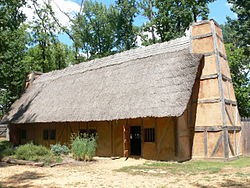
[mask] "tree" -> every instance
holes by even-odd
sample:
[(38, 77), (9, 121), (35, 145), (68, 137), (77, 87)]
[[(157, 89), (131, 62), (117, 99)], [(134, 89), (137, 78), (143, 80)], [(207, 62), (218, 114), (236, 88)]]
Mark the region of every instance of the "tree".
[(226, 50), (229, 64), (231, 71), (232, 78), (239, 109), (240, 115), (244, 117), (250, 117), (250, 80), (249, 76), (250, 64), (250, 30), (249, 32), (250, 24), (250, 18), (249, 20), (250, 12), (249, 13), (250, 6), (250, 2), (245, 0), (240, 1), (238, 0), (228, 0), (229, 3), (231, 3), (232, 7), (231, 9), (237, 14), (237, 19), (233, 19), (227, 18), (227, 23), (222, 26), (224, 38), (226, 45)]
[(117, 9), (118, 13), (115, 20), (114, 19), (115, 26), (116, 44), (116, 48), (120, 51), (128, 50), (135, 47), (136, 46), (136, 42), (137, 34), (136, 29), (133, 25), (134, 19), (136, 16), (138, 12), (136, 0), (117, 0), (115, 3), (115, 8)]
[(50, 4), (50, 1), (45, 2), (45, 0), (43, 4), (38, 4), (38, 1), (32, 0), (32, 7), (33, 5), (35, 15), (37, 16), (31, 24), (31, 30), (32, 28), (31, 35), (32, 35), (31, 40), (33, 45), (36, 46), (34, 53), (32, 55), (38, 65), (42, 72), (48, 72), (52, 70), (60, 69), (64, 68), (68, 65), (65, 61), (65, 54), (63, 53), (62, 46), (57, 37), (57, 35), (60, 31), (56, 23), (54, 13)]
[(146, 46), (151, 44), (155, 44), (158, 41), (156, 36), (155, 19), (155, 0), (141, 0), (143, 1), (139, 2), (139, 6), (142, 12), (142, 15), (147, 18), (148, 21), (145, 23), (143, 25), (141, 29), (141, 35), (140, 35), (142, 39), (142, 45)]
[(171, 0), (166, 1), (164, 0), (156, 0), (156, 8), (157, 10), (154, 23), (156, 24), (157, 32), (158, 33), (160, 37), (162, 42), (164, 41), (168, 41), (172, 39), (177, 38), (184, 35), (186, 30), (187, 30), (192, 22), (197, 21), (197, 18), (206, 19), (208, 15), (209, 11), (208, 6), (207, 4), (214, 1), (215, 0), (201, 0), (197, 1)]
[(234, 20), (228, 18), (228, 21), (231, 27), (232, 27), (235, 29), (237, 38), (239, 39), (238, 44), (239, 46), (244, 47), (245, 52), (243, 53), (248, 53), (249, 56), (250, 48), (250, 29), (249, 31), (250, 25), (250, 1), (246, 0), (227, 0), (229, 1), (227, 2), (232, 4), (232, 6), (231, 10), (235, 12), (237, 14), (237, 18), (238, 19)]
[[(51, 70), (55, 70), (62, 69), (70, 65), (74, 64), (74, 53), (72, 49), (66, 45), (59, 42), (50, 45), (46, 50), (50, 52), (50, 57), (51, 57), (49, 61), (50, 67)], [(43, 70), (43, 65), (39, 62), (43, 61), (41, 59), (41, 50), (38, 44), (37, 46), (29, 47), (23, 60), (22, 59), (22, 63), (26, 65), (26, 72), (28, 73), (34, 71), (42, 72)]]
[(27, 38), (26, 26), (24, 25), (25, 17), (21, 9), (25, 4), (25, 0), (18, 0), (12, 1), (0, 0), (0, 117), (4, 111), (5, 113), (15, 99), (16, 100), (20, 95), (22, 91), (23, 87), (23, 83), (25, 76), (25, 65), (21, 63), (25, 53), (26, 48)]
[(113, 25), (113, 19), (116, 12), (113, 7), (107, 8), (104, 4), (96, 2), (89, 1), (85, 1), (82, 11), (82, 14), (78, 14), (74, 20), (72, 28), (74, 40), (74, 45), (78, 49), (85, 53), (88, 59), (92, 59), (98, 57), (103, 57), (109, 55), (113, 53), (114, 47), (115, 35)]
[(230, 70), (232, 78), (235, 91), (235, 94), (237, 99), (239, 112), (241, 116), (245, 117), (249, 117), (250, 115), (250, 82), (249, 76), (250, 64), (244, 61), (248, 58), (244, 53), (244, 49), (236, 46), (232, 43), (228, 43), (227, 45), (226, 43), (226, 49), (228, 61), (230, 66)]

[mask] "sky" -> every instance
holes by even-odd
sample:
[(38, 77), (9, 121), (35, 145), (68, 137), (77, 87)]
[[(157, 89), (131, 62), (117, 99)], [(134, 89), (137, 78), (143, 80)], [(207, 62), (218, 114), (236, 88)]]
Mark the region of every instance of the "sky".
[[(73, 16), (74, 14), (80, 10), (80, 8), (81, 0), (51, 0), (53, 10), (54, 10), (56, 16), (59, 20), (64, 26), (69, 26), (70, 24), (69, 20), (64, 14), (63, 15), (59, 9), (59, 8), (65, 12)], [(232, 18), (236, 18), (236, 14), (231, 11), (230, 8), (230, 4), (228, 4), (226, 0), (217, 0), (214, 2), (209, 4), (209, 8), (210, 12), (209, 15), (209, 19), (213, 19), (219, 23), (220, 24), (222, 24), (226, 22), (226, 17), (228, 16)], [(72, 45), (72, 41), (70, 40), (66, 34), (60, 34), (59, 36), (59, 40), (64, 43), (70, 45)], [(29, 8), (24, 8), (24, 11), (27, 16), (28, 20), (28, 21), (32, 21), (34, 15), (32, 10)], [(143, 16), (142, 16), (135, 18), (135, 25), (141, 26), (146, 20)], [(104, 3), (107, 5), (113, 4), (116, 0), (96, 0), (96, 1)], [(44, 1), (42, 0), (37, 0), (38, 3), (42, 3)]]

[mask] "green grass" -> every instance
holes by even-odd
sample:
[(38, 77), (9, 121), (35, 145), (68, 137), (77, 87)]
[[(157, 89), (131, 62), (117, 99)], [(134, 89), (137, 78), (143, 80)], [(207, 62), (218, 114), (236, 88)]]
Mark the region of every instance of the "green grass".
[[(178, 175), (184, 174), (189, 175), (193, 175), (201, 173), (215, 174), (221, 171), (222, 169), (227, 168), (241, 168), (245, 167), (250, 166), (250, 157), (243, 157), (237, 160), (225, 162), (221, 161), (211, 161), (197, 160), (193, 160), (186, 162), (182, 163), (172, 162), (146, 162), (142, 165), (134, 166), (130, 166), (124, 167), (118, 170), (118, 171), (122, 172), (126, 172), (134, 174), (146, 173), (151, 171), (153, 171), (157, 173), (152, 173), (157, 175), (160, 174), (156, 172), (162, 172)], [(238, 174), (238, 176), (243, 176), (246, 174)]]

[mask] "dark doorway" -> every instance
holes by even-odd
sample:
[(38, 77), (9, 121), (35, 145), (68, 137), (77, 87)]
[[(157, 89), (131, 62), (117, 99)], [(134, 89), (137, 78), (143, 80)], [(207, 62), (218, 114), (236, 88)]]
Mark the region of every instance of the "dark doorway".
[(136, 155), (140, 156), (141, 154), (141, 127), (139, 126), (131, 126), (130, 129), (130, 155)]

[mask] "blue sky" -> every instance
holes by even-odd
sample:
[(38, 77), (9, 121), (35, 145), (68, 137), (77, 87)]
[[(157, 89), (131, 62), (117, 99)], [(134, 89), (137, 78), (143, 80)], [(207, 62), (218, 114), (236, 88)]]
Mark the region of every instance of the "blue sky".
[[(209, 15), (209, 19), (213, 19), (219, 23), (220, 24), (222, 24), (226, 22), (226, 17), (228, 16), (232, 18), (236, 18), (236, 16), (230, 9), (230, 7), (226, 0), (217, 0), (214, 2), (209, 4), (209, 8), (210, 12)], [(61, 42), (71, 45), (72, 43), (68, 37), (66, 36), (68, 35), (60, 35), (59, 38)], [(142, 16), (135, 18), (135, 24), (139, 26), (143, 24), (146, 20)], [(114, 0), (96, 0), (96, 1), (105, 3), (105, 4), (109, 5), (114, 3), (116, 1)], [(68, 1), (73, 1), (79, 4), (81, 3), (81, 0), (70, 0)]]
[[(226, 19), (226, 16), (228, 16), (232, 18), (234, 18), (236, 17), (234, 13), (230, 10), (230, 7), (226, 0), (217, 0), (214, 2), (209, 4), (210, 14), (209, 13), (209, 18), (213, 18), (214, 19), (220, 24), (221, 24), (225, 23)], [(116, 1), (114, 0), (96, 0), (96, 1), (105, 3), (105, 4), (109, 5), (114, 3)], [(139, 18), (137, 18), (136, 21), (136, 25), (140, 25), (146, 20)], [(80, 4), (81, 2), (81, 0), (71, 0)]]

